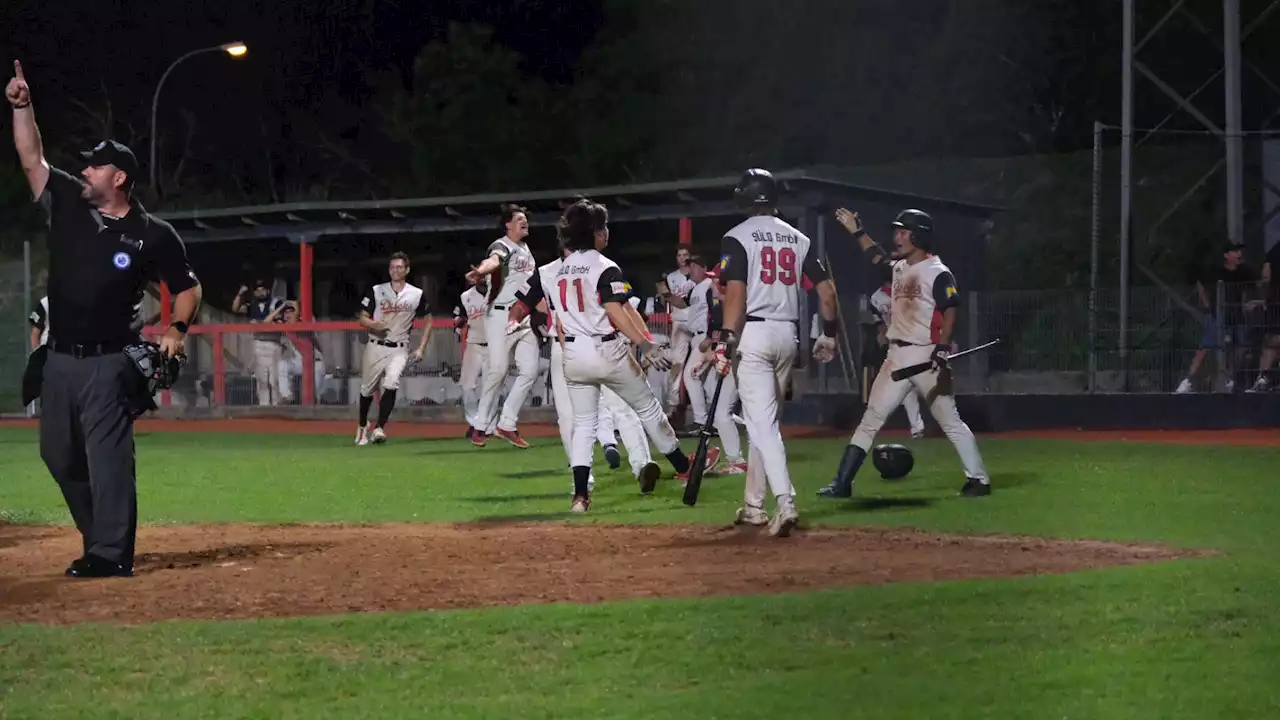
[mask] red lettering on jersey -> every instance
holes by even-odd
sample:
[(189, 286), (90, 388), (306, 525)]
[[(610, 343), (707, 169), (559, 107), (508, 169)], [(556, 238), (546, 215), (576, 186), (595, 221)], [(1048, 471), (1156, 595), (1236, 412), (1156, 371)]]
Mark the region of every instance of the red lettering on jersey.
[(404, 312), (414, 312), (416, 308), (416, 304), (405, 302), (401, 302), (382, 300), (378, 306), (383, 315)]

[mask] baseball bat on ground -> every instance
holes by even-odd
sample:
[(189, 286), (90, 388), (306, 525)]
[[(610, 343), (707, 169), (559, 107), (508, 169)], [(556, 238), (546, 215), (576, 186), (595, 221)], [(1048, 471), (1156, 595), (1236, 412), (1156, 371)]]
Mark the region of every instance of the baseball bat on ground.
[[(933, 368), (933, 361), (921, 363), (892, 371), (891, 378), (895, 381), (901, 381), (922, 373), (927, 371)], [(970, 354), (993, 346), (1001, 342), (999, 338), (992, 341), (949, 356), (948, 360), (959, 358)]]
[(698, 499), (711, 436), (711, 428), (726, 375), (720, 375), (707, 411), (707, 420), (699, 431), (699, 444), (693, 459), (683, 497), (683, 503), (688, 506), (694, 506)]

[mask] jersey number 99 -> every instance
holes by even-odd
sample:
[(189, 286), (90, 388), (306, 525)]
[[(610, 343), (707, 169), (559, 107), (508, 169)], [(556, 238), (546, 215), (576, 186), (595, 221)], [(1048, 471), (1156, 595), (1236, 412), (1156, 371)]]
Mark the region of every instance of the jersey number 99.
[(761, 263), (760, 280), (763, 284), (770, 285), (777, 283), (789, 286), (797, 283), (796, 255), (793, 249), (785, 247), (777, 250), (771, 247), (763, 247), (761, 251), (760, 259)]

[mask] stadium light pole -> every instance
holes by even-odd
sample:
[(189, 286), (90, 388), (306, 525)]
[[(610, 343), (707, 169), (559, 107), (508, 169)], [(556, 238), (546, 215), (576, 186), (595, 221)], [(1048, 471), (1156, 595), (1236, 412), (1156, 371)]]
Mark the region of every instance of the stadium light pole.
[(248, 47), (242, 42), (233, 42), (220, 45), (193, 50), (179, 57), (172, 62), (161, 76), (153, 95), (150, 124), (150, 150), (149, 159), (150, 181), (151, 186), (158, 194), (157, 179), (157, 114), (159, 97), (164, 84), (171, 72), (183, 61), (196, 55), (211, 52), (222, 52), (234, 58), (242, 57), (247, 53)]

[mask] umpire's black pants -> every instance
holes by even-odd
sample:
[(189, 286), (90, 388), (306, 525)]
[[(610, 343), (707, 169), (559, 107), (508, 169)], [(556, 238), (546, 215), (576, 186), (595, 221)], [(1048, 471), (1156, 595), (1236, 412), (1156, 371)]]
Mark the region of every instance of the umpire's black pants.
[(44, 366), (40, 428), (41, 457), (59, 486), (84, 544), (84, 552), (133, 568), (137, 516), (135, 452), (130, 393), (140, 376), (127, 357), (119, 352), (84, 358), (51, 351)]

